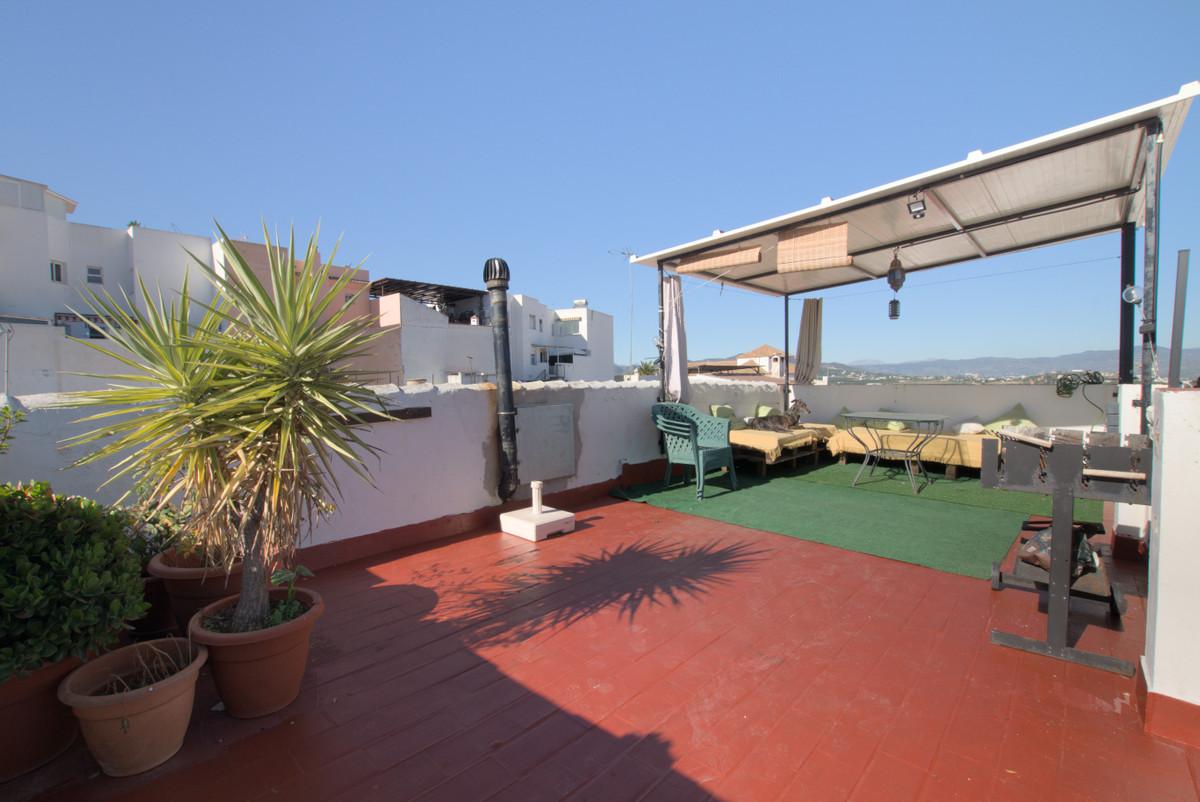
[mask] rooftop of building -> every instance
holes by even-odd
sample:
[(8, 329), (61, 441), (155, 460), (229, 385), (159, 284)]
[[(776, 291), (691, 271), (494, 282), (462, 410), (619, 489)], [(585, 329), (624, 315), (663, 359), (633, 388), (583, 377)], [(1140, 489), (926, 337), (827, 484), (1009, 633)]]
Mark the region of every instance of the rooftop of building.
[[(177, 758), (146, 774), (120, 779), (98, 776), (82, 745), (14, 789), (18, 796), (39, 790), (46, 799), (521, 799), (789, 800), (794, 799), (1197, 799), (1200, 752), (1142, 733), (1135, 681), (987, 644), (990, 627), (1035, 632), (1041, 625), (1036, 594), (996, 593), (979, 580), (640, 504), (610, 500), (580, 508), (577, 533), (535, 545), (486, 528), (438, 545), (391, 553), (325, 570), (314, 582), (330, 607), (318, 625), (303, 693), (291, 707), (266, 719), (242, 721), (212, 710), (216, 698), (210, 679), (202, 681), (191, 734)], [(1123, 630), (1088, 622), (1078, 645), (1134, 660), (1144, 640), (1145, 566), (1117, 565), (1130, 599)]]

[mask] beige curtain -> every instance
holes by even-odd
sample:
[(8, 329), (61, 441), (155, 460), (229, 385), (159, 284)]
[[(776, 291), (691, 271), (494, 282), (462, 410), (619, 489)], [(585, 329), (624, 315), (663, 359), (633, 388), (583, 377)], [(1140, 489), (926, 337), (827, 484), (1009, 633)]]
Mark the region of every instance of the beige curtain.
[(799, 337), (796, 350), (796, 363), (794, 381), (796, 385), (811, 385), (818, 374), (821, 362), (822, 314), (822, 298), (806, 298), (803, 303)]
[(664, 323), (664, 337), (663, 366), (667, 400), (687, 404), (690, 394), (688, 375), (688, 369), (681, 280), (679, 276), (671, 275), (664, 278), (663, 285)]

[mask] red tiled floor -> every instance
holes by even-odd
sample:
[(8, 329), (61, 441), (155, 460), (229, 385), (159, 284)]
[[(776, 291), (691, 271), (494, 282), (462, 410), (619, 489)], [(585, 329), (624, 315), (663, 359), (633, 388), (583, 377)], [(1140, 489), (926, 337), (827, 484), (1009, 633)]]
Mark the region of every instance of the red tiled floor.
[[(188, 741), (173, 761), (143, 776), (118, 780), (101, 777), (80, 745), (50, 766), (0, 791), (5, 798), (98, 799), (578, 800), (1053, 799), (1197, 800), (1200, 754), (1142, 734), (1132, 680), (993, 646), (986, 640), (990, 627), (1040, 635), (1045, 622), (1032, 593), (990, 591), (988, 583), (631, 503), (606, 502), (581, 512), (586, 524), (573, 534), (536, 545), (493, 532), (325, 571), (312, 583), (326, 599), (327, 614), (318, 624), (303, 694), (289, 709), (264, 719), (240, 722), (210, 710), (216, 695), (205, 673)], [(1117, 574), (1132, 591), (1124, 631), (1109, 629), (1098, 616), (1081, 633), (1079, 646), (1134, 660), (1140, 652), (1144, 631), (1144, 578), (1124, 568)]]

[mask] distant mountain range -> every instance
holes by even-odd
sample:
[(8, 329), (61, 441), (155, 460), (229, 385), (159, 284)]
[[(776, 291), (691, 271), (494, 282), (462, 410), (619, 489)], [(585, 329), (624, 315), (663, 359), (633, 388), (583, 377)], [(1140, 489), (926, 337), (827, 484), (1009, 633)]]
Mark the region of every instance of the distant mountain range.
[[(1118, 354), (1117, 350), (1090, 350), (1082, 352), (1049, 357), (981, 357), (965, 359), (931, 359), (894, 363), (857, 361), (853, 363), (823, 363), (822, 367), (834, 374), (857, 373), (922, 377), (954, 377), (977, 376), (987, 378), (1009, 378), (1050, 373), (1062, 373), (1079, 370), (1094, 370), (1112, 374), (1117, 371)], [(1200, 375), (1200, 348), (1184, 348), (1181, 366), (1183, 379), (1193, 379)], [(1159, 374), (1166, 376), (1169, 356), (1169, 348), (1159, 348)], [(1140, 345), (1135, 354), (1135, 365), (1140, 363)]]
[[(1114, 350), (1090, 350), (1075, 353), (1046, 357), (981, 357), (962, 359), (930, 359), (891, 363), (874, 360), (859, 360), (849, 363), (823, 362), (821, 372), (836, 382), (840, 379), (871, 381), (873, 376), (897, 376), (917, 379), (950, 377), (957, 378), (1006, 379), (1090, 370), (1113, 374), (1117, 371), (1118, 352)], [(1200, 376), (1200, 348), (1184, 348), (1180, 376), (1187, 382)], [(1170, 349), (1162, 346), (1159, 350), (1159, 376), (1166, 378)], [(617, 376), (632, 371), (635, 366), (615, 365)], [(1135, 353), (1135, 375), (1140, 373), (1140, 342)], [(729, 355), (719, 359), (734, 359)]]

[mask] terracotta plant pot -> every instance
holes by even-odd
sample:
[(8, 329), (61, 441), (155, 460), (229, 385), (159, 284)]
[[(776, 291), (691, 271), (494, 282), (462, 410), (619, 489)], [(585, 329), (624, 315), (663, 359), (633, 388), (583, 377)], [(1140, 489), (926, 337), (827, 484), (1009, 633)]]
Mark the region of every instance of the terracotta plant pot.
[(165, 583), (161, 578), (153, 576), (143, 576), (144, 598), (150, 606), (144, 617), (130, 622), (133, 639), (139, 641), (168, 637), (176, 631), (177, 625), (170, 604), (170, 598), (166, 590)]
[[(190, 721), (198, 672), (208, 656), (205, 648), (181, 638), (166, 638), (127, 646), (85, 663), (64, 679), (58, 688), (58, 698), (75, 712), (89, 749), (106, 775), (121, 777), (140, 773), (164, 763), (180, 749)], [(180, 662), (190, 660), (187, 665), (165, 679), (148, 686), (117, 693), (97, 693), (115, 677), (126, 677), (137, 672), (142, 661), (152, 659), (154, 649), (163, 651)]]
[[(203, 628), (201, 621), (236, 604), (238, 596), (231, 596), (204, 607), (195, 614), (188, 625), (188, 635), (194, 642), (206, 645), (211, 652), (211, 668), (219, 693), (228, 713), (236, 718), (253, 718), (269, 714), (288, 706), (298, 695), (306, 666), (312, 629), (323, 612), (324, 604), (319, 594), (309, 589), (296, 588), (295, 595), (309, 608), (301, 616), (277, 626), (245, 633), (219, 633)], [(287, 590), (271, 590), (271, 599), (285, 598)]]
[(55, 693), (60, 680), (80, 664), (78, 658), (70, 657), (56, 663), (48, 664), (23, 677), (12, 677), (0, 685), (0, 782), (5, 782), (43, 765), (59, 755), (74, 741), (78, 728), (70, 711), (59, 703)]
[(227, 573), (223, 567), (204, 567), (198, 560), (185, 558), (177, 554), (173, 548), (151, 558), (147, 570), (152, 576), (162, 579), (169, 597), (171, 609), (180, 632), (186, 632), (190, 620), (197, 610), (228, 595), (240, 593), (242, 566), (240, 562), (234, 564)]

